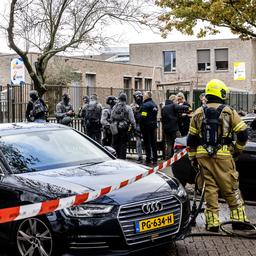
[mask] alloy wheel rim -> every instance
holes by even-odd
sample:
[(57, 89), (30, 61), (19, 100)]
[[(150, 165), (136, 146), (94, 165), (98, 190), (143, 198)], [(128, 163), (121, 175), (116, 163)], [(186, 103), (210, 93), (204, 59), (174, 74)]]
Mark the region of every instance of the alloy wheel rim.
[(42, 221), (39, 219), (35, 218), (31, 218), (23, 221), (18, 228), (16, 238), (18, 250), (20, 255), (23, 256), (51, 256), (52, 253), (53, 241), (52, 235), (50, 230), (46, 224)]

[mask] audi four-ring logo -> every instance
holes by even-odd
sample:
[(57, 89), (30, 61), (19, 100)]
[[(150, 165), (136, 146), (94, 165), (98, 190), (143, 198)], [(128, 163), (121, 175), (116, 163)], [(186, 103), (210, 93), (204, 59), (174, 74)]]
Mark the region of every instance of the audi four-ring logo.
[(142, 205), (142, 211), (146, 214), (159, 212), (163, 210), (163, 206), (161, 202), (157, 201), (153, 201), (155, 202), (149, 202)]

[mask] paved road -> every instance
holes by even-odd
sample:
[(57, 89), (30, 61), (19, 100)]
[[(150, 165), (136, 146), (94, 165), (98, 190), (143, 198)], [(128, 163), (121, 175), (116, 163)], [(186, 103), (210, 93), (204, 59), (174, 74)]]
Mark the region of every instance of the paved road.
[[(228, 255), (233, 256), (256, 256), (256, 239), (232, 238), (227, 236), (223, 237), (209, 236), (198, 236), (194, 237), (189, 237), (182, 241), (176, 242), (166, 250), (162, 251), (152, 251), (150, 255), (165, 256), (224, 256)], [(205, 232), (204, 225), (204, 221), (203, 214), (199, 214), (197, 221), (197, 226), (191, 232), (195, 234), (201, 232)], [(226, 204), (220, 204), (221, 208), (220, 215), (221, 221), (228, 221), (229, 212), (228, 208)], [(247, 213), (252, 223), (256, 223), (256, 206), (247, 206)], [(144, 254), (144, 256), (148, 256), (148, 254)]]

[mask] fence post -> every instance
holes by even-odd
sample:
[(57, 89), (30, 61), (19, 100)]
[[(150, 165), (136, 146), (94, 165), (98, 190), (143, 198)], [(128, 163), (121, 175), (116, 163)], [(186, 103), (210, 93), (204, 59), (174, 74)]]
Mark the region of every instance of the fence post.
[(19, 111), (19, 121), (22, 122), (23, 120), (23, 108), (22, 110), (23, 104), (23, 86), (21, 82), (20, 87), (19, 103), (18, 105)]
[(248, 114), (249, 110), (249, 93), (247, 93), (247, 99), (246, 101), (247, 105), (247, 109), (246, 111)]
[(16, 115), (15, 111), (16, 113), (15, 106), (15, 100), (13, 99), (11, 99), (12, 109), (12, 122), (15, 122), (15, 113)]
[[(0, 122), (3, 123), (4, 117), (4, 105), (2, 93), (1, 92), (0, 106)], [(2, 92), (3, 88), (2, 89), (2, 84), (0, 87), (0, 91)]]
[(10, 120), (10, 115), (11, 107), (10, 92), (10, 84), (7, 84), (7, 119), (9, 124)]

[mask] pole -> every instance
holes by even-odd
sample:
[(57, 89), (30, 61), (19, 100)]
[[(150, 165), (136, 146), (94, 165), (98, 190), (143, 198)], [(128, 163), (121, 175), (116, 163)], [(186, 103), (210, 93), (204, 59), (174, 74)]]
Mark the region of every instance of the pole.
[(10, 84), (7, 84), (7, 120), (9, 124), (10, 120), (10, 114), (11, 108), (10, 105), (11, 107), (10, 96)]

